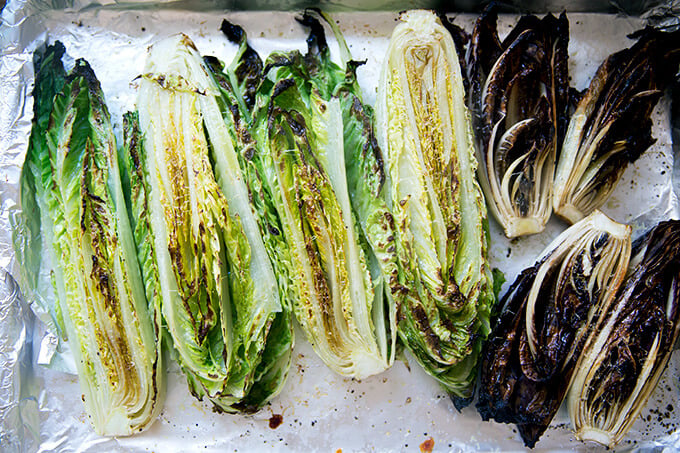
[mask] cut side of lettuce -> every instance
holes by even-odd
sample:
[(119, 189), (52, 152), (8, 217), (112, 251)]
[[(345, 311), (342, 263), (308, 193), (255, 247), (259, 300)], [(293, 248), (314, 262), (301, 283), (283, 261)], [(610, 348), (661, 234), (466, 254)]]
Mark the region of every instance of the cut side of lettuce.
[(597, 328), (592, 333), (580, 359), (566, 400), (573, 429), (579, 439), (595, 441), (612, 448), (622, 440), (642, 411), (660, 379), (669, 360), (680, 331), (680, 220), (663, 221), (649, 232), (636, 247), (627, 278), (618, 290), (615, 300), (604, 314)]
[[(279, 316), (285, 309), (281, 302), (276, 277), (261, 235), (257, 219), (249, 200), (249, 192), (241, 171), (230, 124), (225, 121), (222, 93), (210, 70), (189, 38), (179, 34), (156, 43), (150, 48), (145, 69), (140, 81), (138, 102), (140, 161), (147, 201), (146, 219), (153, 242), (155, 265), (149, 267), (159, 280), (162, 312), (181, 366), (187, 377), (191, 391), (199, 398), (206, 397), (221, 411), (255, 410), (278, 392), (285, 377), (292, 343), (288, 318)], [(271, 374), (273, 359), (282, 358), (283, 372)]]
[(475, 178), (476, 162), (469, 114), (466, 106), (462, 75), (453, 39), (434, 14), (427, 11), (410, 11), (402, 15), (390, 41), (378, 90), (376, 136), (385, 157), (387, 193), (396, 229), (395, 235), (405, 294), (400, 310), (399, 335), (404, 343), (428, 373), (435, 377), (454, 398), (457, 406), (463, 406), (471, 400), (481, 346), (489, 331), (489, 316), (494, 300), (492, 278), (487, 261), (486, 210), (481, 190)]
[(477, 158), (480, 164), (479, 177), (491, 211), (509, 238), (542, 232), (552, 212), (552, 193), (556, 158), (564, 137), (568, 118), (569, 85), (568, 58), (569, 24), (564, 12), (557, 18), (550, 14), (541, 19), (533, 15), (522, 16), (502, 42), (498, 36), (496, 7), (492, 4), (484, 10), (477, 20), (473, 31), (468, 60), (468, 73), (471, 87), (468, 99), (476, 135)]
[(642, 30), (630, 37), (637, 37), (638, 41), (631, 47), (612, 54), (601, 64), (571, 117), (556, 169), (553, 204), (556, 214), (570, 223), (574, 223), (605, 204), (628, 165), (633, 163), (656, 141), (652, 136), (652, 112), (667, 86), (674, 80), (680, 65), (680, 31), (668, 32), (650, 28)]
[(625, 277), (631, 251), (630, 226), (615, 222), (597, 210), (560, 234), (546, 249), (534, 265), (521, 273), (501, 300), (501, 308), (493, 323), (493, 330), (483, 352), (477, 409), (484, 420), (493, 419), (502, 423), (514, 423), (527, 446), (532, 448), (546, 430), (561, 404), (569, 388), (572, 377), (580, 368), (577, 364), (590, 334), (596, 331), (600, 317), (612, 303), (618, 287)]
[[(265, 78), (260, 85), (252, 123), (258, 146), (250, 161), (262, 181), (266, 181), (267, 191), (277, 212), (285, 245), (276, 250), (277, 261), (288, 264), (288, 283), (296, 316), (313, 348), (329, 367), (340, 374), (360, 379), (383, 371), (393, 363), (396, 347), (396, 306), (392, 293), (398, 286), (396, 251), (393, 244), (392, 219), (384, 199), (381, 157), (372, 131), (372, 111), (362, 103), (354, 74), (357, 63), (346, 60), (345, 69), (332, 62), (321, 24), (312, 12), (306, 12), (299, 21), (311, 28), (308, 53), (272, 53), (264, 64)], [(347, 47), (336, 29), (345, 56)]]
[[(62, 338), (68, 342), (74, 357), (86, 410), (97, 434), (111, 436), (129, 435), (146, 429), (153, 423), (163, 404), (165, 373), (162, 365), (160, 319), (152, 300), (147, 301), (145, 286), (138, 264), (133, 231), (129, 221), (111, 121), (98, 80), (87, 62), (77, 59), (74, 69), (66, 75), (61, 60), (65, 50), (59, 42), (36, 55), (35, 116), (29, 149), (22, 173), (22, 200), (26, 225), (33, 222), (31, 239), (33, 258), (23, 262), (23, 266), (36, 266), (24, 275), (35, 275), (42, 264), (35, 251), (46, 250), (52, 264), (50, 271), (57, 305), (51, 307)], [(28, 287), (38, 284), (36, 279), (27, 279)]]

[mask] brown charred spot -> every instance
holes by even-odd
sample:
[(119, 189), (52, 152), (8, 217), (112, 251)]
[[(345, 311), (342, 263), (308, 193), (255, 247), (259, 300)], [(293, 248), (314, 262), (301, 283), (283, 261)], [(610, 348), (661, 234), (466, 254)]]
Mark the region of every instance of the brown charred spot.
[(354, 96), (352, 102), (352, 104), (350, 108), (350, 112), (353, 116), (360, 117), (363, 115), (363, 106), (360, 101), (358, 97)]
[(270, 223), (267, 223), (267, 228), (270, 234), (277, 236), (281, 233), (280, 232), (275, 226)]
[(444, 326), (447, 330), (451, 332), (455, 332), (457, 329), (454, 323), (447, 317), (442, 317), (441, 321)]
[(246, 149), (244, 152), (244, 156), (246, 160), (251, 161), (254, 156), (255, 152), (254, 146), (253, 148), (252, 146), (247, 148)]
[(305, 126), (291, 117), (289, 122), (288, 125), (292, 133), (297, 136), (303, 137), (306, 135), (305, 132)]
[(182, 34), (182, 36), (181, 40), (183, 44), (192, 49), (196, 51), (198, 50), (192, 40), (186, 35)]
[(232, 104), (228, 107), (234, 122), (234, 124), (238, 126), (240, 122), (240, 112), (239, 108), (237, 104)]
[(283, 422), (283, 416), (280, 414), (272, 414), (272, 415), (269, 420), (269, 428), (272, 429), (277, 429)]
[(271, 53), (267, 59), (267, 65), (263, 68), (263, 73), (267, 74), (272, 68), (289, 66), (295, 64), (295, 59), (289, 57), (290, 53)]
[(209, 332), (210, 328), (210, 324), (207, 319), (204, 319), (200, 324), (200, 326), (196, 334), (197, 338), (197, 344), (202, 345)]
[(458, 287), (455, 283), (453, 285), (449, 284), (450, 288), (447, 297), (447, 301), (451, 308), (455, 310), (462, 309), (466, 304), (467, 300)]
[(306, 238), (305, 241), (305, 247), (307, 254), (307, 255), (311, 257), (316, 256), (316, 249), (313, 242), (310, 238)]
[(254, 142), (254, 141), (251, 134), (246, 125), (242, 124), (243, 123), (238, 123), (237, 130), (237, 134), (239, 139), (242, 143), (249, 144), (249, 146), (253, 146), (252, 142)]
[(320, 22), (306, 11), (305, 11), (301, 17), (295, 17), (296, 21), (310, 29), (310, 33), (307, 39), (308, 50), (308, 54), (312, 55), (318, 53), (325, 51), (328, 47), (323, 27)]
[(418, 329), (424, 336), (425, 341), (431, 349), (441, 356), (440, 343), (440, 339), (432, 329), (429, 322), (427, 314), (422, 305), (418, 303), (413, 307), (412, 314), (413, 318), (417, 325)]
[(345, 79), (350, 84), (355, 78), (356, 69), (361, 66), (365, 65), (368, 61), (365, 59), (363, 60), (349, 60), (346, 65), (347, 67)]
[(245, 34), (243, 28), (224, 19), (221, 24), (220, 29), (225, 35), (229, 41), (235, 44), (239, 44), (244, 38)]
[(608, 241), (610, 237), (610, 235), (606, 232), (602, 232), (599, 236), (596, 241), (592, 244), (591, 251), (591, 257), (593, 257), (597, 255), (599, 255), (598, 250), (602, 248)]
[(271, 96), (272, 101), (276, 97), (280, 95), (288, 89), (296, 85), (295, 80), (293, 79), (283, 79), (276, 83)]

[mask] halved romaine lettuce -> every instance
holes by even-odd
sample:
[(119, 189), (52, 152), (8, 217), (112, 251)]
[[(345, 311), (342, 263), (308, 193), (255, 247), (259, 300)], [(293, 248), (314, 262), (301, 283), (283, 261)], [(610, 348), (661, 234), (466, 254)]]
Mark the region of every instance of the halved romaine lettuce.
[(462, 74), (452, 37), (433, 13), (426, 11), (411, 11), (403, 13), (390, 41), (379, 86), (376, 110), (378, 142), (385, 156), (387, 194), (395, 225), (395, 237), (401, 268), (405, 297), (401, 304), (398, 334), (425, 370), (436, 378), (453, 396), (458, 406), (466, 404), (472, 396), (481, 346), (489, 331), (489, 318), (494, 299), (491, 273), (487, 261), (486, 210), (481, 190), (475, 178), (476, 163), (469, 115), (465, 102)]
[(258, 377), (246, 400), (240, 406), (256, 408), (279, 393), (285, 381), (291, 361), (294, 336), (292, 321), (292, 297), (287, 276), (289, 271), (287, 263), (279, 260), (276, 251), (286, 246), (285, 240), (281, 234), (280, 220), (268, 194), (267, 181), (263, 180), (253, 164), (253, 156), (257, 151), (256, 143), (252, 135), (251, 124), (257, 88), (261, 82), (263, 65), (259, 55), (249, 46), (245, 31), (240, 27), (225, 20), (220, 28), (230, 40), (239, 46), (235, 57), (227, 68), (215, 57), (203, 57), (220, 89), (219, 105), (233, 141), (239, 164), (248, 192), (248, 197), (259, 227), (265, 248), (270, 258), (277, 281), (282, 310), (274, 319), (262, 360), (256, 372)]
[[(287, 277), (296, 316), (313, 347), (328, 366), (342, 375), (362, 378), (384, 371), (394, 360), (396, 336), (396, 307), (391, 290), (398, 288), (396, 253), (391, 233), (392, 220), (384, 199), (381, 157), (373, 136), (370, 108), (362, 104), (354, 72), (358, 63), (346, 60), (344, 69), (332, 62), (321, 24), (308, 11), (300, 21), (312, 29), (307, 56), (297, 52), (271, 54), (265, 64), (265, 77), (259, 89), (253, 124), (258, 144), (257, 149), (249, 158), (278, 213), (281, 232), (287, 243), (276, 250), (277, 260), (288, 264)], [(348, 57), (347, 48), (339, 37), (344, 56)]]
[[(24, 282), (37, 289), (39, 268), (49, 262), (56, 303), (52, 310), (60, 327), (62, 339), (68, 341), (74, 356), (86, 410), (98, 434), (112, 436), (129, 435), (151, 426), (162, 406), (165, 379), (160, 346), (160, 314), (156, 312), (153, 299), (147, 299), (135, 251), (135, 245), (124, 196), (113, 129), (100, 85), (88, 63), (77, 59), (74, 69), (66, 74), (61, 59), (64, 53), (64, 46), (58, 42), (35, 57), (36, 83), (34, 93), (35, 116), (30, 144), (21, 177), (24, 224), (33, 225), (23, 265), (33, 267), (22, 274), (34, 276)], [(46, 249), (50, 260), (43, 262), (39, 254)]]
[(136, 139), (140, 146), (138, 155), (147, 203), (146, 216), (153, 244), (156, 265), (148, 268), (159, 280), (162, 311), (182, 368), (186, 374), (192, 391), (199, 399), (206, 395), (219, 411), (255, 410), (279, 391), (287, 372), (292, 344), (290, 321), (281, 302), (275, 274), (266, 250), (238, 161), (233, 125), (225, 121), (222, 93), (211, 72), (188, 37), (179, 34), (152, 45), (140, 82), (138, 103), (140, 135)]

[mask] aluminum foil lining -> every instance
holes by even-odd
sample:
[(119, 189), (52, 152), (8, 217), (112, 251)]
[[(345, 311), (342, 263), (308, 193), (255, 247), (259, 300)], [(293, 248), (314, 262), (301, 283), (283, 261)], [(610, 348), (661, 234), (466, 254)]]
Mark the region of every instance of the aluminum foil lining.
[[(223, 17), (244, 27), (254, 48), (264, 57), (272, 50), (305, 49), (306, 32), (289, 12), (230, 12), (197, 8), (181, 9), (181, 2), (165, 8), (150, 2), (118, 3), (107, 0), (93, 5), (84, 0), (75, 2), (11, 0), (2, 12), (0, 33), (0, 285), (0, 451), (338, 451), (416, 451), (434, 444), (434, 451), (481, 451), (524, 448), (518, 435), (510, 425), (482, 422), (473, 406), (457, 413), (445, 393), (414, 363), (397, 362), (389, 371), (359, 382), (335, 375), (320, 361), (299, 331), (291, 373), (282, 394), (254, 416), (222, 415), (213, 413), (208, 403), (196, 401), (187, 390), (185, 379), (174, 362), (169, 367), (167, 399), (160, 418), (147, 432), (127, 438), (103, 438), (95, 435), (84, 412), (76, 375), (68, 374), (70, 355), (57, 341), (46, 305), (51, 296), (47, 284), (41, 294), (21, 294), (15, 280), (21, 277), (12, 244), (12, 228), (19, 209), (18, 179), (27, 147), (32, 117), (33, 50), (46, 41), (62, 40), (70, 57), (88, 59), (100, 79), (119, 139), (122, 113), (135, 107), (135, 77), (142, 72), (147, 47), (158, 39), (181, 31), (191, 36), (201, 52), (229, 62), (237, 50), (217, 31)], [(673, 157), (680, 141), (680, 88), (660, 102), (653, 116), (656, 144), (628, 170), (603, 211), (616, 220), (631, 223), (637, 235), (664, 218), (680, 218), (680, 165)], [(570, 70), (573, 85), (583, 90), (605, 56), (631, 44), (625, 35), (643, 26), (646, 19), (598, 14), (570, 14)], [(621, 447), (625, 449), (680, 448), (680, 355), (675, 354), (657, 389)], [(374, 103), (380, 68), (397, 15), (393, 12), (334, 13), (355, 58), (369, 60), (360, 70), (359, 79), (367, 102)], [(490, 264), (503, 270), (510, 283), (566, 225), (553, 219), (544, 233), (511, 241), (505, 238), (496, 222), (491, 221)], [(535, 450), (597, 449), (572, 438), (566, 414), (560, 411)], [(471, 31), (476, 15), (458, 15), (455, 22)], [(674, 12), (650, 10), (650, 20), (672, 20)], [(502, 16), (498, 24), (502, 34), (514, 24), (517, 16)]]
[(18, 284), (7, 271), (0, 269), (0, 332), (0, 445), (4, 451), (19, 451), (35, 449), (39, 436), (38, 403), (36, 395), (39, 389), (34, 380), (33, 365), (33, 347), (32, 340), (34, 316), (22, 298)]

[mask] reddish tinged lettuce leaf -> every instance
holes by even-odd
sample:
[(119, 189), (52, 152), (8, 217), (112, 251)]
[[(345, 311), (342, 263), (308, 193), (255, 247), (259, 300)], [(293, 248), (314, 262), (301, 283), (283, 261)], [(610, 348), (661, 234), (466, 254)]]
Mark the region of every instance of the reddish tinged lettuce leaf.
[(580, 359), (567, 400), (570, 418), (577, 437), (598, 442), (611, 447), (620, 442), (637, 418), (657, 384), (667, 364), (680, 332), (680, 221), (673, 220), (659, 223), (641, 242), (640, 249), (632, 260), (632, 272), (618, 292), (615, 302), (607, 312), (589, 340)]
[(515, 423), (527, 446), (533, 447), (549, 424), (566, 394), (574, 367), (590, 331), (598, 320), (598, 315), (611, 303), (617, 287), (624, 278), (630, 255), (630, 227), (614, 222), (599, 212), (595, 212), (557, 237), (537, 263), (520, 275), (501, 301), (502, 310), (494, 322), (493, 331), (482, 355), (481, 382), (477, 407), (484, 420), (493, 418), (498, 422)]
[(632, 36), (639, 38), (635, 45), (611, 55), (601, 65), (572, 116), (560, 155), (556, 173), (553, 206), (557, 215), (573, 223), (602, 206), (613, 191), (628, 164), (635, 161), (653, 144), (651, 115), (657, 102), (678, 71), (680, 63), (680, 32), (663, 32), (648, 27)]
[(549, 14), (542, 19), (532, 16), (523, 16), (507, 37), (501, 43), (496, 28), (497, 15), (491, 6), (481, 14), (475, 25), (469, 50), (468, 73), (471, 88), (468, 99), (476, 135), (476, 151), (479, 164), (479, 179), (491, 211), (509, 238), (543, 231), (552, 211), (551, 202), (555, 160), (566, 129), (569, 96), (567, 54), (569, 34), (567, 17), (564, 13), (557, 18)]

